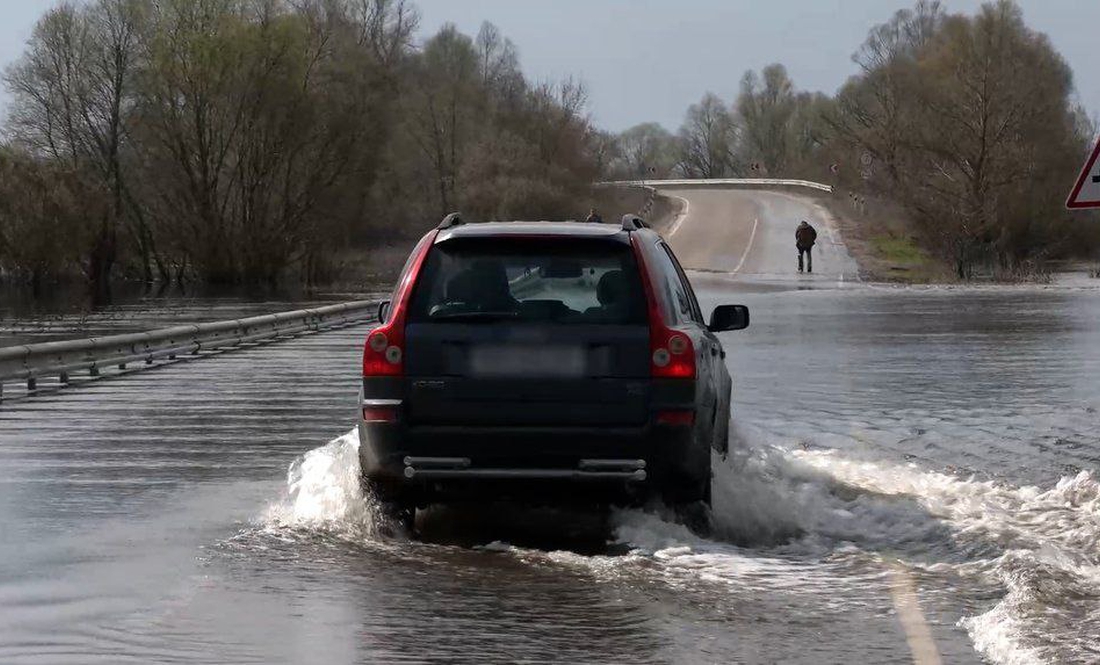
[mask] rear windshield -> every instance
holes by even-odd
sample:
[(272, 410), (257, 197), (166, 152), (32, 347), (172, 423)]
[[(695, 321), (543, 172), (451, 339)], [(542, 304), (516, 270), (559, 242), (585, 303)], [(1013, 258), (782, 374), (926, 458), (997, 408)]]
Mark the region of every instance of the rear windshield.
[(411, 322), (476, 321), (515, 321), (569, 324), (644, 324), (646, 320), (645, 301), (632, 249), (627, 245), (611, 241), (569, 238), (550, 239), (544, 238), (477, 238), (457, 239), (436, 245), (431, 249), (416, 284), (409, 313)]

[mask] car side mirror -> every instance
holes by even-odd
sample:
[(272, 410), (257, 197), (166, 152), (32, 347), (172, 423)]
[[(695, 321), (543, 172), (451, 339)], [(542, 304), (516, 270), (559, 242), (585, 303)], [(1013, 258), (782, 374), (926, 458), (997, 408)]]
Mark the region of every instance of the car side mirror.
[(390, 305), (390, 301), (386, 300), (379, 303), (377, 311), (377, 317), (379, 323), (385, 323), (389, 311)]
[(708, 328), (712, 332), (718, 332), (740, 330), (748, 327), (750, 320), (749, 309), (743, 305), (720, 305), (713, 310)]

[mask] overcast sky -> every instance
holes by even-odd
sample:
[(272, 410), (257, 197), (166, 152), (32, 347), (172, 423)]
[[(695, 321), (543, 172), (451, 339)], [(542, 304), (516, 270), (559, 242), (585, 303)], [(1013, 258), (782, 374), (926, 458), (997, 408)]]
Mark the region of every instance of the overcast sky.
[[(422, 10), (421, 37), (428, 37), (449, 21), (473, 35), (484, 20), (492, 21), (517, 45), (524, 70), (535, 80), (556, 80), (574, 74), (588, 85), (591, 115), (599, 125), (615, 131), (649, 120), (677, 129), (688, 106), (710, 90), (731, 102), (743, 72), (779, 61), (786, 65), (798, 88), (833, 93), (855, 70), (850, 58), (873, 25), (886, 21), (896, 10), (914, 4), (908, 0), (578, 0), (412, 0)], [(1046, 33), (1073, 69), (1080, 98), (1094, 117), (1100, 112), (1100, 36), (1100, 0), (1020, 0), (1029, 26)], [(9, 63), (20, 54), (37, 16), (55, 2), (51, 0), (0, 0), (0, 62)], [(949, 11), (974, 12), (981, 0), (946, 0)]]

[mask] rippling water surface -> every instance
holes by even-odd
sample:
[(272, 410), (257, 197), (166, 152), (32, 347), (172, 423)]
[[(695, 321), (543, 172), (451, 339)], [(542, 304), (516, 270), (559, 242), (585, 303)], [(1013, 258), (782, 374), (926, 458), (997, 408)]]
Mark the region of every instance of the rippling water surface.
[[(207, 289), (215, 293), (183, 293), (176, 287), (163, 289), (161, 293), (144, 291), (139, 286), (131, 284), (120, 290), (110, 304), (92, 305), (83, 288), (52, 286), (55, 292), (37, 301), (26, 290), (0, 286), (0, 347), (25, 344), (138, 332), (167, 327), (233, 319), (349, 301), (363, 297), (363, 292), (284, 293), (270, 292), (249, 292), (239, 289)], [(389, 291), (379, 278), (361, 285), (373, 298)]]
[(705, 305), (735, 299), (753, 308), (753, 328), (725, 337), (735, 381), (735, 452), (717, 468), (712, 534), (693, 534), (659, 509), (598, 515), (508, 510), (431, 510), (421, 514), (422, 541), (391, 535), (357, 490), (356, 439), (351, 430), (361, 327), (116, 378), (0, 408), (0, 662), (334, 662), (447, 661), (908, 663), (929, 644), (943, 662), (1097, 662), (1100, 658), (1100, 292), (1087, 289), (902, 290), (861, 287), (820, 290), (737, 286), (702, 278)]

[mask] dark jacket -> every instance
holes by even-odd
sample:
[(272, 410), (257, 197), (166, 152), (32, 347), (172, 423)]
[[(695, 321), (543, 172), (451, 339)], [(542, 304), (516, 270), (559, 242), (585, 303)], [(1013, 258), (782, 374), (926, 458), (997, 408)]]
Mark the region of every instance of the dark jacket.
[(816, 230), (806, 222), (802, 222), (796, 230), (795, 234), (796, 246), (799, 250), (807, 250), (813, 247), (817, 237)]

